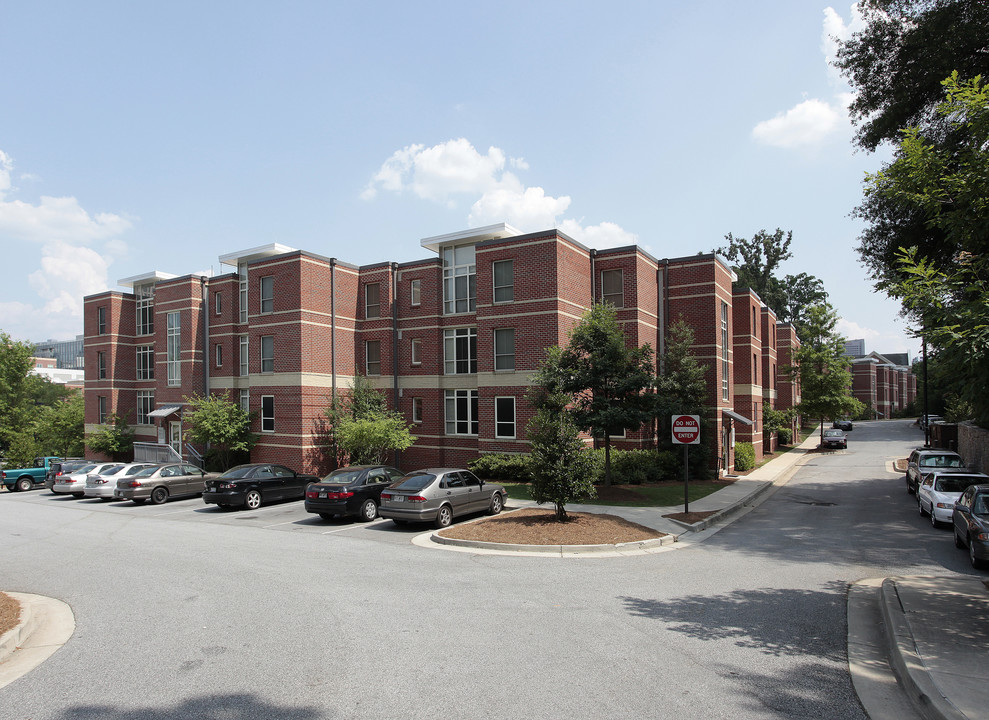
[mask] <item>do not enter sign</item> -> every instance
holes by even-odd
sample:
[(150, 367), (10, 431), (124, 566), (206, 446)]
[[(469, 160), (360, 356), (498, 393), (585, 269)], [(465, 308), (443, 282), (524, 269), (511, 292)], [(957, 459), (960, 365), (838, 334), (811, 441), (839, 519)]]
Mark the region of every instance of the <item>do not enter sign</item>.
[(700, 417), (697, 415), (674, 415), (672, 418), (672, 441), (676, 444), (700, 444)]

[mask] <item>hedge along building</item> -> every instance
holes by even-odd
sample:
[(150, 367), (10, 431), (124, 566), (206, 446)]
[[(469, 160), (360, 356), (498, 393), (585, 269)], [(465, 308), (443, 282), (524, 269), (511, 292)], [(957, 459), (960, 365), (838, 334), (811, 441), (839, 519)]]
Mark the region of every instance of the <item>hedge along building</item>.
[[(333, 258), (273, 244), (220, 256), (220, 263), (234, 271), (211, 277), (151, 272), (119, 281), (131, 292), (107, 292), (85, 297), (86, 434), (97, 432), (113, 411), (134, 426), (137, 440), (167, 443), (185, 457), (192, 449), (183, 442), (183, 410), (191, 394), (224, 393), (257, 415), (254, 428), (260, 437), (251, 459), (282, 463), (311, 472), (325, 472), (332, 464), (325, 451), (326, 410), (333, 398), (347, 392), (356, 373), (365, 374), (414, 427), (418, 441), (398, 459), (402, 466), (463, 465), (483, 452), (526, 452), (525, 426), (533, 414), (524, 397), (547, 347), (566, 344), (568, 334), (594, 301), (613, 303), (630, 347), (648, 343), (661, 355), (670, 323), (682, 318), (695, 330), (694, 354), (706, 370), (712, 437), (706, 437), (723, 470), (730, 470), (734, 427), (751, 421), (735, 409), (732, 272), (724, 259), (712, 254), (658, 260), (637, 246), (595, 251), (556, 230), (524, 234), (504, 224), (424, 239), (421, 246), (437, 254), (421, 261), (356, 266)], [(653, 428), (645, 427), (614, 440), (617, 447), (640, 448), (654, 444)]]

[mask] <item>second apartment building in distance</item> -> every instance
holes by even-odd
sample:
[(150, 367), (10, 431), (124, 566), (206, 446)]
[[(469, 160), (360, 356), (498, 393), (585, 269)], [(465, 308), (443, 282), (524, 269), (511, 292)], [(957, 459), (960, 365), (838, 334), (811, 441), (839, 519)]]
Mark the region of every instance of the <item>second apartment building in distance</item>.
[[(220, 256), (229, 273), (210, 277), (152, 272), (120, 281), (132, 292), (105, 292), (85, 298), (87, 433), (96, 432), (112, 413), (122, 414), (135, 429), (138, 440), (167, 443), (184, 456), (191, 450), (183, 441), (183, 409), (192, 395), (223, 392), (257, 415), (256, 429), (261, 438), (251, 459), (278, 462), (309, 472), (324, 473), (333, 464), (325, 453), (326, 410), (332, 399), (348, 391), (356, 372), (365, 375), (410, 422), (418, 441), (399, 458), (402, 467), (461, 466), (484, 452), (527, 452), (524, 428), (533, 414), (524, 397), (547, 347), (566, 344), (568, 333), (595, 301), (614, 304), (629, 345), (649, 344), (662, 354), (668, 325), (683, 317), (695, 331), (694, 354), (705, 368), (714, 437), (707, 438), (723, 472), (731, 469), (736, 428), (752, 420), (734, 405), (741, 384), (757, 412), (756, 396), (776, 397), (763, 365), (774, 368), (776, 345), (767, 346), (762, 306), (749, 299), (756, 335), (744, 346), (756, 372), (752, 383), (740, 383), (735, 368), (737, 348), (732, 272), (723, 259), (709, 254), (658, 260), (637, 246), (597, 251), (585, 247), (557, 230), (523, 234), (504, 224), (422, 240), (430, 255), (419, 261), (356, 266), (334, 258), (273, 244)], [(651, 427), (616, 439), (616, 447), (651, 447), (655, 440)]]

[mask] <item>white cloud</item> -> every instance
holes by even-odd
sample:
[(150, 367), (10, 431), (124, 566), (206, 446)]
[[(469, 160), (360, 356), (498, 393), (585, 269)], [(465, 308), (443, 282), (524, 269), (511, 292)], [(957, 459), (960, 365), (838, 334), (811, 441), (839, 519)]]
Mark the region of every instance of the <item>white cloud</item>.
[(542, 229), (555, 226), (559, 215), (566, 211), (572, 200), (566, 196), (556, 198), (546, 195), (542, 187), (533, 187), (523, 188), (515, 183), (507, 183), (503, 186), (494, 188), (484, 193), (472, 206), (468, 219), (468, 225), (474, 227), (502, 222), (506, 222), (521, 229), (530, 230)]
[(771, 119), (758, 123), (752, 132), (753, 138), (759, 142), (771, 146), (785, 148), (795, 148), (816, 145), (824, 138), (830, 135), (840, 124), (841, 116), (838, 110), (828, 103), (814, 98), (803, 102)]
[(615, 223), (603, 222), (597, 225), (583, 227), (579, 222), (572, 220), (565, 220), (560, 225), (560, 230), (586, 246), (598, 249), (604, 249), (639, 244), (637, 235), (625, 230)]
[(839, 318), (835, 327), (837, 333), (842, 336), (850, 340), (859, 339), (865, 339), (867, 347), (873, 346), (875, 340), (879, 339), (881, 335), (880, 331), (865, 327), (844, 318)]

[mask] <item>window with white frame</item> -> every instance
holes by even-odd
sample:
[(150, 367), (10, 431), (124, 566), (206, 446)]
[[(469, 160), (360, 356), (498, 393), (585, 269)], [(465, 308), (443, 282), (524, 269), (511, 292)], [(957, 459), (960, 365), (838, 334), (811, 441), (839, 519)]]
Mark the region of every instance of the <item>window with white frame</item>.
[(250, 395), (249, 390), (245, 389), (241, 389), (239, 392), (239, 404), (241, 409), (246, 413), (250, 413)]
[(624, 307), (623, 269), (612, 269), (610, 270), (603, 270), (601, 274), (602, 298), (603, 302), (609, 303), (618, 308)]
[(423, 413), (423, 399), (418, 397), (412, 398), (412, 419), (414, 423), (422, 423)]
[(506, 371), (515, 370), (515, 328), (494, 329), (494, 369), (497, 371)]
[(105, 306), (101, 306), (97, 308), (97, 328), (98, 334), (102, 335), (106, 333), (106, 310)]
[(495, 436), (501, 438), (514, 438), (516, 433), (515, 397), (495, 397)]
[(106, 356), (105, 352), (99, 351), (101, 352), (97, 352), (98, 379), (105, 379), (107, 375)]
[(249, 373), (249, 335), (241, 335), (239, 338), (239, 375), (243, 377), (247, 376)]
[(167, 381), (168, 386), (177, 386), (181, 384), (181, 330), (180, 311), (167, 313), (166, 320), (166, 347)]
[(274, 276), (268, 276), (260, 278), (260, 313), (269, 313), (273, 312), (274, 287)]
[(151, 390), (139, 390), (137, 393), (137, 402), (136, 423), (139, 425), (149, 425), (153, 424), (152, 420), (147, 416), (154, 410), (155, 402), (155, 393)]
[(154, 333), (154, 307), (153, 303), (154, 293), (154, 284), (143, 284), (135, 287), (136, 303), (136, 334), (140, 336), (150, 335)]
[(380, 341), (376, 340), (372, 341), (365, 341), (366, 362), (365, 373), (369, 376), (381, 374)]
[(411, 365), (421, 365), (421, 347), (422, 341), (418, 338), (411, 339)]
[(239, 323), (246, 323), (248, 319), (248, 278), (247, 263), (242, 262), (238, 264), (238, 281), (239, 309)]
[(260, 356), (262, 373), (274, 373), (274, 335), (261, 336), (261, 349)]
[(492, 265), (493, 289), (493, 299), (495, 303), (506, 302), (510, 302), (514, 300), (514, 273), (513, 260), (495, 261)]
[(722, 397), (725, 401), (729, 400), (729, 336), (728, 313), (728, 304), (722, 301), (721, 308), (721, 331), (722, 353)]
[(475, 312), (476, 308), (476, 278), (475, 247), (471, 245), (454, 246), (442, 249), (443, 270), (444, 314), (451, 314)]
[(214, 292), (214, 310), (216, 315), (222, 315), (222, 292)]
[(365, 319), (375, 319), (380, 317), (380, 283), (369, 283), (365, 285)]
[(136, 347), (136, 380), (149, 380), (154, 379), (154, 350), (152, 345), (142, 345)]
[(261, 432), (275, 432), (274, 398), (274, 395), (263, 395), (261, 398)]
[(444, 330), (444, 346), (445, 374), (449, 375), (456, 374), (471, 374), (477, 372), (477, 328), (457, 328)]
[(222, 345), (218, 343), (215, 346), (215, 367), (221, 367), (223, 363), (222, 352)]
[(446, 435), (478, 435), (478, 390), (457, 389), (459, 390), (445, 390), (445, 421)]
[(419, 306), (421, 303), (421, 279), (412, 279), (410, 282), (410, 301), (412, 306)]
[(101, 426), (106, 423), (108, 414), (107, 403), (107, 396), (98, 396), (98, 422)]

